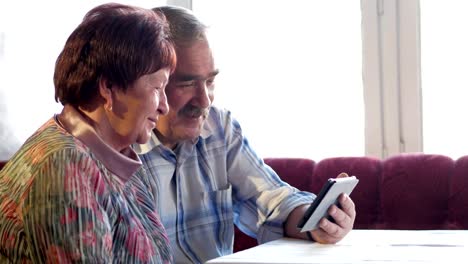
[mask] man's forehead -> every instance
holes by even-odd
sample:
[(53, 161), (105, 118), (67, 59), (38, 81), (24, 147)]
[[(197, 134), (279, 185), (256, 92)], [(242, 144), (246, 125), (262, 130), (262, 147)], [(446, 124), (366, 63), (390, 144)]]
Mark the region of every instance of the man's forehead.
[(176, 81), (183, 81), (202, 80), (208, 79), (217, 76), (220, 70), (216, 69), (212, 71), (207, 73), (203, 73), (185, 72), (181, 72), (176, 70), (176, 72), (172, 75), (171, 76), (171, 80)]

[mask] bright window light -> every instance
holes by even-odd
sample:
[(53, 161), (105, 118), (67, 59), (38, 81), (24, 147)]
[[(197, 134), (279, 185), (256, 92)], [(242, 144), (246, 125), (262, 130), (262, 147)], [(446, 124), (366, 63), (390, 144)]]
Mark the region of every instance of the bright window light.
[(344, 0), (310, 1), (297, 0), (283, 1), (253, 1), (249, 0), (221, 1), (210, 0), (202, 1), (194, 0), (193, 5), (194, 12), (201, 17), (210, 27), (210, 38), (214, 44), (215, 56), (220, 72), (217, 82), (215, 103), (219, 106), (228, 108), (240, 122), (253, 147), (262, 157), (308, 157), (316, 160), (334, 156), (360, 156), (365, 154), (364, 131), (364, 110), (362, 76), (362, 51), (360, 2)]
[(468, 37), (466, 33), (466, 26), (468, 22), (468, 18), (465, 13), (468, 8), (468, 1), (448, 0), (444, 1), (421, 1), (421, 60), (423, 107), (423, 135), (424, 153), (443, 153), (454, 158), (467, 154), (468, 146), (468, 123), (466, 119), (468, 115), (468, 81), (467, 77), (468, 61)]
[[(39, 1), (31, 0), (24, 1), (0, 1), (0, 141), (3, 145), (0, 151), (0, 159), (6, 159), (41, 125), (55, 113), (59, 113), (62, 107), (54, 99), (53, 73), (56, 59), (61, 51), (68, 37), (81, 21), (87, 11), (100, 4), (110, 2), (102, 0), (73, 0), (61, 1), (43, 0)], [(134, 0), (120, 1), (111, 1), (116, 2), (150, 8), (165, 4), (167, 1), (157, 0)]]

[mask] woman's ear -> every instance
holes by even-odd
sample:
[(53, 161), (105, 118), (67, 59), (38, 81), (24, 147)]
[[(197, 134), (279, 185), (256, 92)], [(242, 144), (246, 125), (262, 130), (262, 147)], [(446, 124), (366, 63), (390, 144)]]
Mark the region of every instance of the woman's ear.
[(101, 77), (99, 80), (99, 91), (102, 98), (104, 98), (105, 104), (104, 102), (104, 107), (106, 111), (112, 111), (113, 100), (112, 97), (112, 83), (105, 78)]

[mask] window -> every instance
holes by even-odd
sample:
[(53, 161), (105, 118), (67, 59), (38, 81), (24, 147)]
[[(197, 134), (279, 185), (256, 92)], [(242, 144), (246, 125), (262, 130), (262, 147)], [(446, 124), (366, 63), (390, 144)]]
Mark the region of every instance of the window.
[[(467, 95), (463, 69), (468, 60), (468, 38), (464, 37), (464, 26), (468, 22), (462, 12), (468, 5), (462, 1), (376, 0), (279, 1), (257, 0), (220, 1), (204, 0), (131, 1), (119, 1), (150, 8), (167, 3), (191, 8), (211, 27), (210, 35), (218, 65), (221, 71), (217, 83), (215, 104), (230, 109), (239, 120), (253, 147), (264, 157), (308, 157), (316, 160), (332, 156), (354, 156), (367, 155), (385, 157), (403, 152), (419, 152), (444, 154), (456, 158), (466, 153), (468, 141), (463, 140), (468, 131), (463, 118), (468, 114), (468, 106), (464, 102)], [(53, 101), (54, 92), (52, 80), (54, 63), (67, 37), (90, 8), (105, 1), (84, 1), (75, 0), (63, 2), (26, 0), (0, 2), (0, 141), (9, 143), (0, 149), (0, 159), (9, 157), (4, 154), (19, 146), (36, 128), (62, 107)]]
[(364, 132), (364, 109), (362, 77), (361, 13), (359, 1), (340, 0), (312, 1), (293, 0), (289, 1), (252, 1), (248, 0), (226, 1), (208, 1), (193, 0), (193, 11), (202, 18), (210, 27), (210, 35), (220, 73), (217, 80), (215, 104), (229, 109), (240, 122), (250, 142), (260, 155), (266, 157), (281, 156), (294, 157), (308, 157), (316, 160), (327, 157), (340, 155), (347, 156), (365, 155)]
[(421, 62), (423, 97), (424, 150), (428, 153), (442, 153), (457, 158), (468, 153), (468, 124), (466, 120), (468, 115), (468, 82), (466, 78), (468, 70), (468, 39), (466, 27), (468, 20), (465, 13), (468, 7), (468, 2), (451, 0), (443, 1), (421, 1)]
[[(82, 1), (78, 0), (64, 1), (43, 0), (43, 1), (28, 0), (24, 1), (0, 1), (0, 141), (3, 145), (0, 149), (0, 159), (8, 159), (32, 133), (55, 113), (60, 112), (62, 106), (54, 101), (53, 73), (56, 59), (62, 49), (67, 38), (80, 22), (87, 11), (96, 5), (110, 2), (104, 0)], [(129, 0), (117, 2), (135, 5), (149, 8), (164, 4), (167, 1), (157, 0)]]
[(422, 152), (421, 90), (420, 75), (420, 44), (419, 13), (419, 0), (361, 0), (363, 39), (363, 79), (365, 100), (366, 132), (366, 155), (384, 158), (401, 153), (416, 152)]

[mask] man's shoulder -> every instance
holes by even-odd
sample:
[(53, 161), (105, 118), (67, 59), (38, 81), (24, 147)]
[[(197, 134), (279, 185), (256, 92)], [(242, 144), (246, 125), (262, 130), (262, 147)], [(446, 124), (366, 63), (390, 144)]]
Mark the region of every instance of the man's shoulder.
[(215, 134), (219, 136), (224, 133), (228, 130), (230, 130), (232, 125), (234, 121), (232, 116), (231, 111), (227, 110), (227, 109), (214, 106), (210, 107), (210, 111), (205, 123), (204, 122), (203, 129), (201, 135), (202, 138), (207, 138)]
[(230, 115), (230, 111), (224, 108), (221, 108), (216, 106), (212, 106), (210, 109), (209, 114), (209, 119), (217, 120), (221, 120), (225, 118), (225, 117)]
[(215, 107), (217, 106), (212, 106), (210, 109), (209, 115), (207, 121), (207, 123), (212, 125), (215, 124), (218, 126), (224, 126), (235, 121), (235, 119), (232, 114), (231, 111), (225, 108)]

